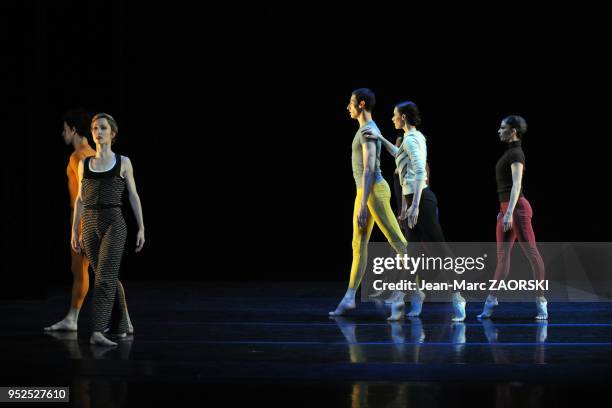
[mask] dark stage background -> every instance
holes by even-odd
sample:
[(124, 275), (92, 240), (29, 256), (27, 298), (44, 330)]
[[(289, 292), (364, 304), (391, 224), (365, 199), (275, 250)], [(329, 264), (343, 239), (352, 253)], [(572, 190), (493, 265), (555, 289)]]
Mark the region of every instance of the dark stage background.
[[(610, 30), (607, 10), (581, 9), (568, 5), (542, 10), (517, 6), (445, 6), (429, 11), (410, 5), (359, 5), (335, 10), (309, 3), (270, 6), (191, 2), (141, 6), (114, 1), (91, 5), (78, 1), (57, 4), (11, 3), (2, 4), (4, 63), (12, 70), (4, 94), (10, 111), (2, 161), (3, 226), (2, 241), (4, 296), (41, 296), (49, 283), (69, 283), (69, 214), (65, 170), (69, 151), (61, 139), (61, 113), (78, 106), (115, 115), (121, 128), (115, 150), (131, 158), (145, 217), (147, 243), (141, 255), (134, 255), (135, 225), (129, 206), (125, 208), (131, 229), (122, 274), (125, 280), (346, 280), (351, 256), (351, 223), (354, 189), (350, 165), (350, 145), (358, 123), (350, 120), (345, 109), (352, 89), (369, 86), (378, 96), (373, 116), (388, 138), (395, 138), (390, 120), (393, 104), (408, 98), (418, 103), (424, 116), (421, 129), (428, 139), (431, 186), (439, 198), (441, 222), (449, 241), (493, 241), (498, 204), (495, 191), (494, 164), (503, 150), (497, 138), (498, 121), (507, 114), (523, 114), (530, 127), (523, 145), (528, 159), (524, 191), (534, 207), (534, 225), (539, 241), (609, 241), (610, 219), (607, 213), (609, 165)], [(383, 174), (391, 183), (394, 161), (383, 151)], [(376, 229), (372, 240), (384, 240)]]

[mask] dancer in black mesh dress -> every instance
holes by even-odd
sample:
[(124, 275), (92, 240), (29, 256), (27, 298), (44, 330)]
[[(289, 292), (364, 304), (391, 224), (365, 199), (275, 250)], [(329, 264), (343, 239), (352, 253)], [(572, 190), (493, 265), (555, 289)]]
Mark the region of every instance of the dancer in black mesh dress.
[[(142, 210), (133, 175), (133, 169), (129, 158), (112, 152), (111, 146), (118, 132), (117, 122), (108, 114), (100, 113), (92, 118), (92, 133), (96, 146), (96, 155), (80, 161), (78, 169), (80, 184), (75, 206), (71, 243), (74, 250), (78, 253), (83, 249), (93, 268), (95, 276), (93, 307), (93, 333), (90, 339), (90, 344), (113, 346), (118, 344), (104, 337), (103, 333), (109, 330), (111, 335), (125, 337), (128, 331), (128, 322), (124, 291), (118, 285), (118, 276), (127, 234), (126, 224), (121, 212), (122, 194), (127, 187), (130, 203), (135, 215), (139, 230), (137, 234), (136, 253), (141, 250), (145, 242)], [(83, 223), (82, 237), (78, 237), (78, 227), (82, 217)]]

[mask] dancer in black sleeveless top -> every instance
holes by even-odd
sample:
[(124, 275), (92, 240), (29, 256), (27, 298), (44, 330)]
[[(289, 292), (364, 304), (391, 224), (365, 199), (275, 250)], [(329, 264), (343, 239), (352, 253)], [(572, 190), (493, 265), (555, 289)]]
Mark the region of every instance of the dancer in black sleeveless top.
[[(77, 253), (83, 249), (93, 268), (95, 275), (93, 310), (93, 333), (90, 339), (90, 344), (113, 346), (117, 344), (102, 335), (107, 330), (119, 337), (125, 337), (128, 331), (128, 319), (124, 292), (118, 286), (118, 276), (127, 234), (127, 227), (121, 211), (122, 195), (127, 187), (129, 199), (139, 227), (136, 252), (140, 251), (144, 244), (144, 226), (140, 201), (136, 189), (131, 162), (128, 158), (112, 152), (111, 145), (118, 131), (117, 124), (109, 114), (97, 114), (92, 120), (92, 132), (96, 146), (96, 156), (87, 158), (79, 163), (79, 174), (80, 182), (73, 223), (72, 246)], [(78, 226), (82, 216), (83, 222), (82, 237), (78, 237)]]

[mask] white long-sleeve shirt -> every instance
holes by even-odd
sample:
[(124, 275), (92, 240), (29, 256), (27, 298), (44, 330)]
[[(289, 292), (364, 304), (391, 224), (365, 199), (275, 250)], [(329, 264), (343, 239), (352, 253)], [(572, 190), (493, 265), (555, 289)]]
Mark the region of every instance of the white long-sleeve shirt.
[[(427, 175), (426, 170), (427, 154), (426, 137), (420, 132), (414, 128), (405, 134), (396, 157), (396, 165), (399, 171), (399, 178), (401, 183), (403, 195), (414, 194), (413, 188), (415, 180), (427, 180)], [(428, 187), (426, 182), (422, 188)]]

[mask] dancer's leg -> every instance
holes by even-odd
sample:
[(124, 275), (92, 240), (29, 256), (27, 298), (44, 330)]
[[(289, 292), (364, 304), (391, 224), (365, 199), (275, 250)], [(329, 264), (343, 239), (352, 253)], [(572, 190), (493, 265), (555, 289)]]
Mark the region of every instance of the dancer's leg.
[[(450, 248), (446, 243), (444, 234), (438, 218), (438, 211), (437, 198), (431, 189), (427, 188), (422, 191), (422, 198), (419, 204), (419, 215), (416, 227), (420, 229), (424, 244), (434, 256), (455, 258)], [(461, 295), (459, 291), (451, 290), (452, 294), (451, 296), (454, 314), (452, 320), (457, 322), (465, 320), (465, 309), (466, 301)], [(454, 278), (451, 272), (441, 271), (445, 274), (446, 282), (452, 285)]]
[(511, 253), (515, 242), (517, 238), (516, 233), (516, 228), (512, 228), (504, 233), (503, 228), (503, 218), (508, 204), (503, 202), (502, 209), (498, 215), (496, 229), (497, 257), (497, 265), (494, 277), (495, 280), (505, 280), (510, 270), (511, 257)]
[[(397, 220), (390, 206), (390, 189), (385, 180), (374, 185), (370, 199), (368, 201), (368, 205), (372, 216), (390, 244), (399, 255), (403, 255), (407, 253), (407, 242), (401, 231)], [(394, 301), (391, 306), (392, 312), (388, 320), (397, 320), (403, 315), (404, 309), (404, 293), (398, 291), (394, 296)]]
[(71, 269), (73, 280), (71, 295), (71, 305), (69, 310), (64, 319), (44, 329), (47, 331), (76, 331), (78, 327), (78, 319), (80, 311), (89, 287), (89, 260), (82, 253), (80, 254), (71, 249)]
[[(537, 247), (535, 235), (532, 225), (532, 219), (533, 211), (527, 199), (521, 197), (518, 202), (513, 217), (513, 229), (516, 229), (516, 234), (521, 247), (525, 255), (528, 259), (531, 267), (534, 279), (541, 280), (545, 280), (545, 268), (543, 259)], [(536, 294), (536, 302), (537, 312), (536, 319), (541, 320), (548, 318), (547, 305), (547, 300), (545, 299), (543, 291), (539, 289)]]
[(349, 285), (349, 288), (357, 290), (362, 280), (366, 270), (368, 253), (368, 245), (374, 225), (374, 220), (369, 203), (372, 199), (374, 192), (371, 192), (368, 202), (368, 210), (367, 223), (364, 228), (359, 228), (356, 218), (360, 208), (362, 197), (362, 189), (358, 189), (354, 205), (353, 222), (353, 238), (352, 242), (353, 256)]
[(346, 293), (334, 311), (329, 312), (329, 316), (339, 316), (356, 307), (355, 300), (356, 292), (365, 273), (367, 262), (367, 250), (368, 244), (374, 224), (374, 218), (368, 209), (367, 223), (364, 228), (359, 228), (356, 218), (360, 208), (363, 190), (358, 188), (356, 194), (353, 216), (353, 234), (352, 245), (353, 253), (349, 285)]
[(119, 298), (121, 301), (122, 306), (125, 311), (125, 313), (127, 321), (127, 334), (132, 334), (134, 333), (134, 329), (129, 315), (126, 298), (125, 291), (123, 284), (118, 279), (118, 294)]
[[(87, 295), (89, 287), (89, 261), (83, 252), (79, 254), (75, 252), (71, 249), (71, 268), (73, 276), (72, 296), (71, 301), (71, 307), (77, 310), (80, 310), (84, 302), (85, 296)], [(79, 233), (82, 234), (82, 222), (79, 226)]]
[[(503, 228), (503, 218), (507, 208), (507, 202), (501, 204), (501, 210), (497, 217), (496, 234), (497, 258), (497, 264), (494, 279), (498, 281), (501, 280), (505, 280), (509, 272), (510, 268), (511, 255), (514, 244), (516, 240), (516, 230), (514, 227), (504, 233)], [(497, 297), (491, 293), (490, 293), (485, 301), (482, 314), (476, 315), (478, 319), (491, 317), (493, 310), (498, 304)]]
[[(125, 315), (125, 311), (120, 304), (116, 305), (115, 300), (118, 291), (117, 286), (119, 270), (127, 235), (127, 229), (119, 209), (101, 211), (99, 215), (99, 221), (103, 227), (103, 234), (101, 238), (95, 272), (95, 282), (93, 308), (94, 315), (93, 320), (93, 333), (90, 339), (91, 344), (108, 345), (117, 345), (106, 338), (101, 334), (110, 326), (116, 333), (123, 334), (127, 332), (127, 319)], [(116, 309), (114, 315), (112, 309)], [(111, 315), (113, 318), (111, 323)]]
[(374, 185), (368, 201), (368, 207), (373, 218), (387, 239), (389, 243), (399, 255), (407, 254), (406, 250), (407, 242), (401, 231), (400, 227), (390, 205), (390, 188), (385, 180)]
[[(95, 275), (94, 298), (94, 313), (95, 313), (96, 291), (95, 287), (100, 278), (99, 263), (101, 248), (101, 241), (99, 233), (99, 227), (98, 223), (100, 218), (98, 212), (86, 210), (83, 214), (83, 244), (85, 252), (90, 262)], [(105, 338), (102, 333), (103, 330), (96, 330), (95, 323), (95, 314), (94, 315), (94, 331), (90, 339), (90, 343), (92, 344), (108, 346), (115, 346), (117, 344)]]
[(111, 334), (131, 334), (129, 316), (128, 314), (124, 288), (121, 282), (117, 279), (117, 290), (111, 316), (111, 322), (109, 330)]

